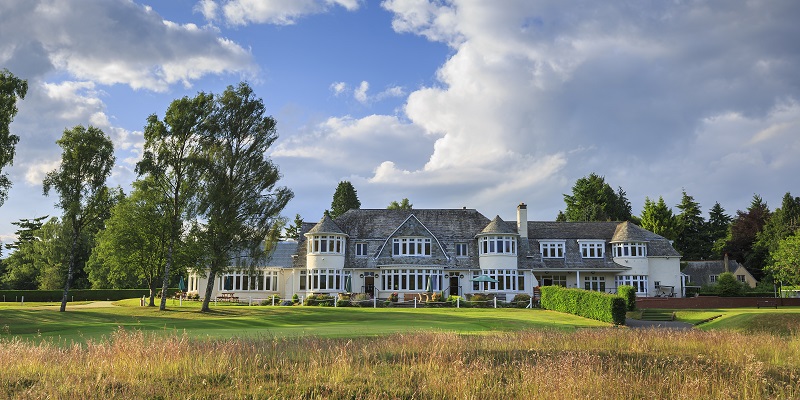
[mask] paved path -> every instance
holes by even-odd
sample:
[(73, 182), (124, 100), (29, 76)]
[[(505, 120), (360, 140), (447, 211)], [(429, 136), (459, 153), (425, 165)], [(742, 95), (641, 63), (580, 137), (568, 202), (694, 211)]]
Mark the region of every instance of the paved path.
[[(112, 303), (114, 301), (94, 301), (89, 303), (83, 304), (74, 304), (67, 303), (67, 310), (71, 309), (82, 308), (103, 308), (116, 307)], [(48, 305), (38, 306), (38, 308), (47, 309), (60, 309), (60, 304), (55, 305)]]
[(628, 318), (626, 321), (626, 326), (636, 329), (646, 329), (650, 328), (653, 329), (657, 328), (666, 329), (687, 330), (694, 329), (694, 325), (685, 322), (675, 321), (649, 321), (632, 319)]

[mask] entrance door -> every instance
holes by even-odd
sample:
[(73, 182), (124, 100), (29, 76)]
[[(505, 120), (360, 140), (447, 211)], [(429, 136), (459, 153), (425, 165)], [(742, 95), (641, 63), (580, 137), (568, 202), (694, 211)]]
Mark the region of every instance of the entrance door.
[(553, 285), (553, 281), (552, 277), (542, 277), (541, 287), (542, 286), (551, 286)]
[(374, 297), (375, 293), (374, 277), (372, 276), (365, 276), (364, 279), (365, 293), (371, 296), (372, 297)]
[(453, 277), (450, 277), (450, 283), (449, 294), (452, 295), (460, 296), (459, 287), (459, 278), (455, 276), (451, 276)]

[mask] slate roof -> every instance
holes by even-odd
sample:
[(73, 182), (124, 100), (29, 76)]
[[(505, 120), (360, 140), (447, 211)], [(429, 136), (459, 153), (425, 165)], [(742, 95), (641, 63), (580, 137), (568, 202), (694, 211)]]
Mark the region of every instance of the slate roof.
[(511, 227), (511, 226), (501, 219), (498, 214), (479, 234), (517, 234), (516, 229)]
[(307, 232), (309, 234), (323, 233), (340, 234), (344, 234), (341, 228), (326, 214), (322, 219)]
[[(718, 275), (725, 272), (724, 264), (724, 260), (709, 260), (705, 261), (687, 261), (681, 272), (689, 276), (689, 282), (693, 285), (706, 285), (711, 283), (709, 277), (712, 275)], [(741, 265), (736, 260), (730, 259), (728, 261), (728, 272), (734, 273)]]
[[(255, 261), (256, 266), (280, 267), (289, 268), (293, 266), (293, 257), (297, 252), (298, 242), (293, 240), (288, 241), (282, 241), (278, 242), (272, 254), (265, 260), (259, 261)], [(248, 267), (253, 261), (251, 255), (248, 251), (242, 251), (233, 261), (231, 266)]]

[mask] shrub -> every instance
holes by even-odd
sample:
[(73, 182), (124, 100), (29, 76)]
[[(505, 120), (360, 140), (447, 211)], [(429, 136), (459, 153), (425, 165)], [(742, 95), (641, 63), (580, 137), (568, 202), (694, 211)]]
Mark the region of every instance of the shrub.
[(531, 296), (527, 294), (516, 294), (512, 300), (512, 306), (520, 308), (525, 308), (530, 304)]
[[(264, 306), (268, 306), (273, 305), (273, 302), (276, 306), (281, 304), (281, 299), (279, 295), (275, 294), (274, 294), (261, 301), (260, 305)], [(273, 301), (274, 298), (274, 303)]]
[(337, 300), (336, 301), (336, 306), (339, 307), (347, 307), (351, 306), (351, 303), (348, 295), (347, 298), (348, 299), (340, 298)]
[(620, 285), (617, 290), (620, 297), (622, 297), (626, 304), (627, 311), (634, 311), (636, 308), (636, 288), (630, 285)]
[(296, 292), (292, 297), (291, 300), (293, 304), (298, 304), (299, 302), (299, 296)]
[[(71, 289), (69, 292), (69, 301), (103, 301), (110, 300), (114, 301), (118, 300), (134, 298), (149, 297), (149, 289)], [(0, 299), (4, 295), (7, 301), (20, 301), (23, 296), (26, 302), (54, 302), (61, 301), (63, 294), (63, 290), (0, 290)], [(172, 288), (167, 291), (168, 297), (172, 297), (179, 290), (176, 288)], [(161, 289), (156, 290), (156, 295), (160, 298)]]
[(450, 304), (448, 305), (454, 306), (458, 303), (463, 306), (464, 304), (464, 300), (462, 297), (455, 295), (450, 295), (445, 301)]
[(473, 307), (487, 307), (488, 305), (488, 301), (491, 300), (488, 295), (479, 293), (478, 294), (474, 294), (468, 299), (471, 303), (470, 305)]
[(388, 301), (392, 302), (396, 302), (399, 300), (399, 296), (397, 292), (394, 292), (390, 294), (388, 298)]
[(725, 272), (720, 274), (715, 287), (715, 293), (720, 296), (725, 297), (731, 297), (742, 296), (745, 290), (743, 284), (739, 282), (733, 274), (729, 272)]
[(568, 289), (555, 286), (542, 287), (542, 293), (541, 304), (543, 308), (572, 314), (605, 322), (613, 323), (619, 325), (624, 325), (625, 321), (626, 306), (624, 301), (621, 297), (604, 293), (579, 289)]

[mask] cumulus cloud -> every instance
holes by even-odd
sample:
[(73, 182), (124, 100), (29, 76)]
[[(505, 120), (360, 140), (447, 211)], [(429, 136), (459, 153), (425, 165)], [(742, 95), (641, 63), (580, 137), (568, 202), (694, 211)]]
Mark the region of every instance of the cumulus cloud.
[(331, 92), (332, 91), (336, 97), (342, 94), (346, 91), (347, 87), (346, 83), (342, 82), (335, 82), (330, 85)]
[(294, 24), (296, 20), (304, 16), (326, 12), (332, 8), (338, 6), (350, 11), (356, 11), (360, 6), (360, 0), (305, 0), (301, 1), (293, 0), (223, 0), (219, 1), (209, 0), (201, 0), (196, 7), (209, 20), (217, 20), (221, 8), (222, 18), (229, 25), (245, 25), (253, 23), (263, 23), (281, 25), (289, 25)]
[(21, 75), (28, 79), (55, 70), (64, 71), (77, 80), (88, 80), (106, 85), (124, 84), (136, 89), (163, 91), (173, 84), (191, 85), (192, 81), (209, 74), (237, 73), (252, 77), (257, 70), (249, 51), (229, 40), (218, 37), (216, 31), (191, 24), (179, 24), (165, 20), (149, 8), (127, 1), (88, 0), (77, 7), (70, 2), (53, 0), (0, 3), (0, 64), (18, 66)]
[(366, 81), (362, 81), (358, 87), (354, 91), (354, 97), (359, 103), (366, 104), (368, 100), (367, 92), (369, 88), (369, 83)]

